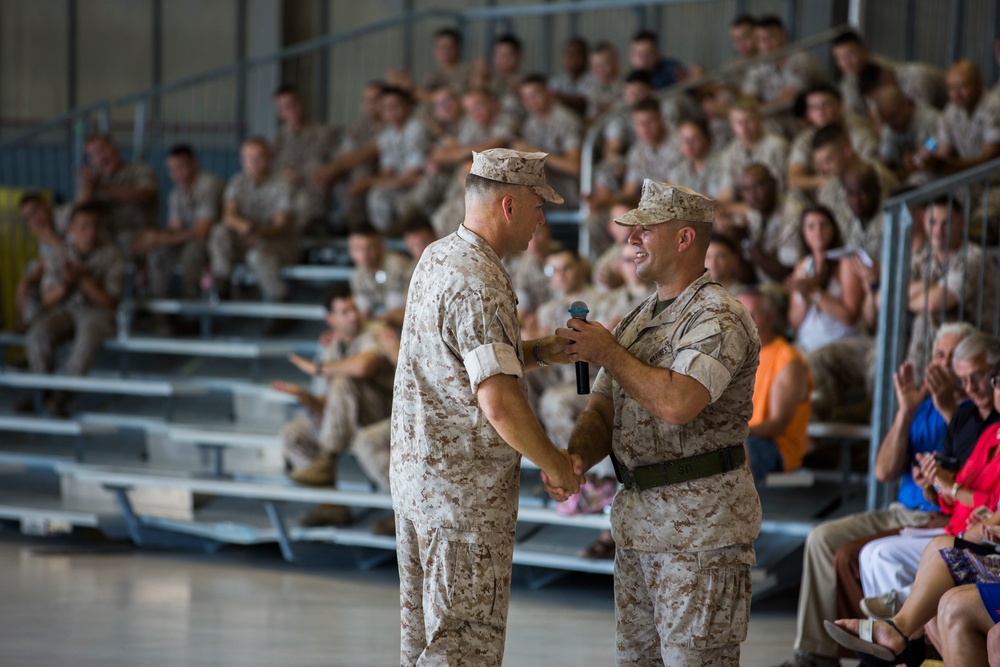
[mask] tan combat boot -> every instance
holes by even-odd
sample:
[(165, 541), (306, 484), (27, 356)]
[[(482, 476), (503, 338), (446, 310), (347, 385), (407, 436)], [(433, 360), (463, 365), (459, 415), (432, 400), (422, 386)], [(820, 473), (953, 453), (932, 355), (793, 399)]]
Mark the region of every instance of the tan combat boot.
[(300, 484), (311, 486), (335, 486), (337, 455), (327, 451), (321, 451), (319, 455), (308, 467), (293, 471), (288, 475), (292, 480)]

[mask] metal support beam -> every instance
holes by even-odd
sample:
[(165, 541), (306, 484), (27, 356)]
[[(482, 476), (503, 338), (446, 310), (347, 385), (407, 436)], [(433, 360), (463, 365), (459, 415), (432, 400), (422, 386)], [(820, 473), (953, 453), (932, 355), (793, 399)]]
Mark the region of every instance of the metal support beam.
[(66, 32), (67, 54), (67, 92), (67, 108), (72, 109), (78, 106), (78, 78), (77, 74), (78, 52), (78, 0), (67, 0), (67, 21)]
[(295, 562), (296, 556), (283, 518), (281, 515), (276, 503), (273, 501), (264, 501), (264, 507), (270, 521), (277, 534), (278, 542), (283, 558), (288, 562)]
[[(163, 0), (153, 0), (152, 5), (151, 34), (150, 44), (151, 52), (151, 72), (152, 86), (157, 86), (163, 83)], [(154, 135), (161, 135), (160, 129), (162, 120), (162, 97), (156, 96), (151, 99), (149, 111), (149, 122), (146, 128), (143, 146), (148, 148), (151, 144), (150, 137)]]
[(954, 62), (958, 60), (963, 56), (961, 51), (965, 13), (965, 0), (952, 0), (951, 7), (950, 25), (951, 29), (949, 47), (949, 62)]
[(414, 32), (413, 9), (413, 0), (401, 0), (401, 11), (404, 15), (403, 34), (403, 49), (404, 67), (413, 72), (414, 66)]
[[(319, 62), (317, 69), (316, 96), (315, 112), (317, 121), (324, 123), (329, 123), (329, 102), (331, 75), (330, 61), (331, 57), (331, 48), (328, 46), (320, 51), (318, 56)], [(322, 34), (329, 34), (331, 30), (331, 19), (330, 0), (320, 0), (318, 22), (321, 28)]]
[(906, 15), (905, 46), (905, 53), (904, 58), (909, 61), (914, 60), (915, 44), (916, 20), (916, 0), (907, 0)]
[(245, 62), (247, 55), (247, 43), (248, 15), (247, 0), (237, 0), (236, 25), (236, 51), (235, 55), (238, 66), (236, 77), (236, 87), (234, 103), (234, 125), (236, 134), (234, 144), (239, 145), (245, 137), (246, 120), (244, 116), (247, 96), (247, 73)]

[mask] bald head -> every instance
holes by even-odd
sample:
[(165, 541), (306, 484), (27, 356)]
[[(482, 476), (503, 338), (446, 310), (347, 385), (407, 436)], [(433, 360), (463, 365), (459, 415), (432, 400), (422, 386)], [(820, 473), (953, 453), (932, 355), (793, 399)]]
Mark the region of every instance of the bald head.
[(946, 82), (949, 99), (951, 103), (971, 113), (977, 105), (983, 92), (983, 77), (979, 68), (972, 60), (963, 59), (954, 63), (948, 71), (946, 77)]
[(872, 96), (879, 119), (894, 131), (903, 132), (909, 124), (912, 117), (913, 103), (897, 86), (881, 86)]

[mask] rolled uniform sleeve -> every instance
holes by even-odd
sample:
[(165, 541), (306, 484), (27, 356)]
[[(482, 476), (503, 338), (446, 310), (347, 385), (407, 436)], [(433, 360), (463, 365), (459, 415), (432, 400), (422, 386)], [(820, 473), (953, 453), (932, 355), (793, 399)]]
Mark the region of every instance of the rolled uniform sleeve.
[(449, 321), (446, 326), (454, 336), (452, 343), (462, 360), (468, 374), (471, 388), (475, 393), (483, 381), (497, 374), (511, 375), (519, 378), (524, 376), (523, 364), (518, 353), (516, 311), (503, 307), (504, 295), (498, 290), (485, 290), (470, 294), (452, 304), (447, 315)]

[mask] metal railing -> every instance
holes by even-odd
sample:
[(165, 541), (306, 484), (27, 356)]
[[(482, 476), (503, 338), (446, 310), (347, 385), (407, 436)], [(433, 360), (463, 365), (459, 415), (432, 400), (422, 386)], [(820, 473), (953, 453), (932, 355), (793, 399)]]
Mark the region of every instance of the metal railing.
[[(1000, 285), (996, 284), (996, 261), (1000, 256), (1000, 237), (997, 233), (1000, 208), (996, 195), (1000, 193), (1000, 158), (954, 175), (939, 179), (918, 189), (887, 200), (884, 204), (885, 226), (880, 283), (881, 300), (876, 338), (877, 355), (873, 403), (870, 470), (874, 471), (878, 448), (893, 420), (896, 408), (893, 377), (895, 371), (908, 356), (920, 370), (929, 360), (935, 324), (950, 321), (966, 321), (985, 333), (996, 334), (1000, 331)], [(909, 287), (912, 281), (923, 280), (926, 291), (931, 282), (930, 261), (917, 276), (912, 261), (912, 245), (915, 225), (923, 224), (923, 220), (914, 218), (913, 210), (944, 197), (959, 204), (964, 221), (961, 246), (944, 255), (946, 262), (959, 256), (963, 281), (956, 308), (946, 310), (944, 302), (922, 313), (910, 313)], [(889, 487), (878, 483), (873, 474), (869, 478), (867, 506), (871, 510), (889, 502)], [(979, 266), (969, 261), (970, 249), (980, 247), (985, 255)], [(929, 326), (913, 327), (911, 320), (926, 318)], [(951, 231), (954, 217), (950, 212), (946, 226)], [(913, 350), (924, 350), (917, 359)], [(977, 273), (969, 276), (970, 264)], [(913, 341), (915, 335), (923, 339)]]

